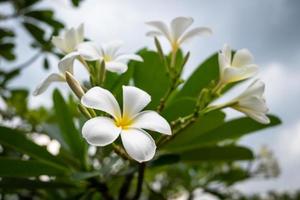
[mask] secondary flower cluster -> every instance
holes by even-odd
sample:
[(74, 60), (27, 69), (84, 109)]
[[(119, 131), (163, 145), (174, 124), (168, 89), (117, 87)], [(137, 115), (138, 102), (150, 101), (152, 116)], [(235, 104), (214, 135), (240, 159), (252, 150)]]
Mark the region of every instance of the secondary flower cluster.
[[(97, 146), (104, 146), (113, 143), (120, 135), (125, 150), (130, 157), (139, 162), (148, 161), (154, 157), (156, 148), (156, 143), (149, 134), (145, 130), (157, 132), (167, 135), (171, 135), (172, 131), (168, 122), (155, 111), (142, 111), (151, 100), (151, 96), (139, 88), (132, 86), (123, 86), (123, 103), (122, 112), (117, 101), (111, 92), (101, 87), (97, 84), (86, 92), (82, 88), (79, 83), (73, 76), (73, 69), (74, 61), (77, 60), (87, 69), (91, 76), (105, 75), (105, 70), (117, 73), (124, 73), (127, 69), (127, 61), (132, 60), (142, 62), (143, 60), (139, 55), (133, 54), (120, 54), (119, 51), (122, 43), (118, 41), (99, 46), (93, 42), (84, 40), (84, 28), (82, 24), (77, 28), (72, 28), (65, 31), (62, 35), (53, 37), (52, 42), (65, 55), (58, 63), (59, 73), (52, 73), (38, 86), (34, 92), (35, 96), (45, 91), (52, 82), (67, 82), (71, 88), (81, 100), (81, 104), (86, 108), (99, 110), (106, 114), (89, 119), (84, 125), (82, 129), (82, 134), (89, 144)], [(249, 51), (245, 49), (238, 50), (232, 57), (232, 52), (228, 45), (225, 45), (218, 55), (220, 76), (218, 82), (213, 90), (216, 94), (221, 92), (229, 83), (240, 81), (253, 77), (257, 71), (257, 65), (253, 64), (253, 57)], [(182, 44), (195, 36), (211, 35), (212, 31), (208, 28), (204, 27), (197, 27), (187, 31), (193, 22), (193, 18), (181, 17), (174, 18), (169, 26), (160, 21), (155, 21), (147, 22), (147, 24), (155, 28), (146, 34), (153, 37), (164, 36), (170, 43), (173, 58), (175, 61), (176, 53)], [(215, 106), (219, 108), (230, 107), (244, 113), (255, 120), (261, 123), (268, 123), (267, 108), (263, 97), (264, 85), (261, 81), (255, 81), (246, 91), (236, 98), (223, 105)], [(94, 71), (92, 63), (99, 63), (96, 66), (105, 67), (100, 71)], [(71, 80), (71, 85), (67, 80)]]

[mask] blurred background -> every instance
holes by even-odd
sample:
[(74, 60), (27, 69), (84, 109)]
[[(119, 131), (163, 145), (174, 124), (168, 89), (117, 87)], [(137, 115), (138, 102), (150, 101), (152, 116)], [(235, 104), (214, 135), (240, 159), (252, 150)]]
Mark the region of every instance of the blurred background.
[[(254, 134), (242, 138), (240, 143), (257, 150), (266, 145), (273, 152), (279, 163), (281, 173), (277, 178), (267, 179), (256, 178), (235, 185), (235, 187), (248, 194), (266, 192), (271, 190), (282, 191), (295, 191), (300, 188), (300, 108), (299, 104), (300, 92), (300, 45), (299, 41), (300, 33), (300, 0), (254, 0), (250, 1), (232, 0), (223, 1), (219, 0), (192, 0), (186, 1), (166, 0), (162, 1), (158, 0), (145, 1), (137, 0), (82, 0), (79, 7), (74, 7), (70, 0), (45, 0), (35, 4), (36, 8), (48, 8), (53, 9), (56, 19), (64, 23), (66, 27), (77, 26), (84, 22), (86, 36), (101, 44), (113, 40), (121, 40), (125, 41), (124, 51), (136, 51), (145, 46), (154, 49), (153, 40), (146, 37), (145, 33), (148, 29), (144, 22), (151, 20), (162, 20), (168, 22), (176, 16), (188, 16), (193, 17), (195, 26), (209, 26), (214, 32), (213, 37), (196, 39), (183, 47), (184, 51), (191, 50), (191, 58), (184, 72), (184, 77), (188, 77), (198, 64), (211, 54), (221, 49), (224, 43), (228, 43), (233, 49), (247, 48), (253, 53), (256, 63), (261, 67), (259, 76), (266, 84), (266, 97), (270, 112), (282, 118), (283, 124), (272, 129), (264, 130), (258, 135)], [(39, 56), (39, 49), (30, 45), (34, 40), (32, 36), (22, 25), (23, 21), (17, 17), (12, 16), (7, 19), (0, 19), (0, 27), (5, 27), (14, 31), (15, 35), (13, 42), (15, 46), (12, 51), (16, 55), (16, 59), (13, 63), (5, 59), (0, 60), (1, 71), (8, 71), (18, 66), (24, 67), (19, 76), (8, 84), (11, 88), (21, 86), (30, 89), (31, 93), (39, 82), (52, 71), (56, 71), (58, 58), (50, 53)], [(41, 105), (50, 106), (52, 92), (57, 84), (38, 97), (29, 96), (29, 106), (33, 108)], [(9, 3), (0, 3), (0, 16), (6, 16), (14, 15), (14, 10)], [(85, 74), (77, 68), (74, 73), (83, 78)], [(242, 116), (239, 113), (228, 111), (230, 117)], [(45, 27), (46, 34), (51, 34), (49, 27)], [(60, 90), (64, 91), (65, 85), (61, 83)], [(30, 65), (25, 65), (28, 60)]]

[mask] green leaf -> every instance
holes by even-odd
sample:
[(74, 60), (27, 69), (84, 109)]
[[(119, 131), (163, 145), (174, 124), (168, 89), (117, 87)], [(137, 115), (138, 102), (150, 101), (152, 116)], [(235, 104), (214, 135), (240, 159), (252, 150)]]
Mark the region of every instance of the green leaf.
[(165, 108), (162, 114), (168, 121), (176, 120), (177, 118), (186, 116), (192, 113), (194, 113), (193, 112), (195, 108), (196, 100), (195, 98), (185, 97), (187, 98), (183, 98), (176, 100), (174, 100), (170, 105)]
[(0, 56), (6, 59), (7, 60), (11, 61), (15, 59), (16, 58), (14, 52), (13, 52), (15, 45), (12, 43), (4, 43), (0, 44)]
[(167, 150), (177, 151), (191, 148), (192, 144), (197, 144), (201, 142), (200, 139), (202, 134), (207, 132), (219, 126), (224, 123), (225, 114), (219, 111), (215, 111), (217, 112), (212, 112), (208, 114), (205, 116), (199, 117), (199, 119), (194, 123), (181, 132), (173, 139), (169, 141), (169, 143), (165, 144), (167, 145), (162, 147), (162, 149)]
[(209, 146), (207, 147), (202, 147), (185, 151), (179, 153), (180, 159), (181, 161), (186, 162), (190, 162), (195, 163), (193, 162), (212, 161), (229, 161), (246, 160), (250, 160), (254, 158), (253, 154), (251, 150), (247, 148), (239, 146)]
[(45, 31), (37, 26), (31, 23), (27, 22), (23, 22), (23, 25), (26, 29), (33, 37), (34, 39), (42, 45), (45, 43), (44, 37)]
[(57, 165), (64, 166), (64, 162), (51, 154), (43, 147), (40, 146), (36, 144), (32, 141), (27, 138), (24, 134), (19, 131), (5, 127), (0, 126), (0, 133), (1, 131), (0, 138), (0, 144), (2, 145), (6, 145), (18, 151), (28, 155), (31, 157), (52, 165), (57, 166)]
[(201, 134), (197, 137), (197, 141), (190, 140), (190, 148), (193, 148), (197, 146), (201, 146), (205, 145), (218, 143), (218, 142), (232, 139), (236, 139), (248, 134), (261, 130), (275, 126), (280, 124), (281, 122), (279, 118), (275, 116), (269, 115), (270, 120), (271, 120), (270, 124), (265, 125), (259, 123), (255, 121), (250, 118), (246, 117), (241, 118), (232, 120), (223, 124), (212, 130), (206, 131), (207, 132)]
[(84, 164), (86, 163), (87, 150), (87, 146), (80, 133), (76, 128), (73, 121), (73, 117), (67, 105), (62, 96), (58, 90), (55, 90), (53, 94), (53, 98), (55, 111), (55, 116), (61, 130), (62, 137), (64, 141), (68, 146), (69, 148), (68, 150), (77, 158)]
[(0, 182), (0, 188), (5, 189), (28, 189), (32, 190), (33, 189), (65, 189), (74, 188), (77, 186), (74, 184), (69, 182), (55, 181), (46, 182), (37, 180), (32, 180), (20, 178), (3, 178)]
[(53, 11), (51, 10), (33, 10), (35, 11), (30, 11), (26, 13), (25, 14), (26, 17), (30, 17), (35, 19), (36, 20), (43, 22), (51, 26), (55, 29), (58, 30), (64, 27), (64, 25), (60, 22), (54, 19), (53, 18)]
[(218, 80), (219, 76), (218, 58), (218, 54), (216, 53), (215, 53), (198, 66), (197, 68), (188, 79), (178, 94), (177, 97), (197, 97), (201, 90), (206, 87), (210, 84), (212, 80)]
[(0, 177), (34, 177), (42, 175), (56, 176), (60, 176), (66, 174), (66, 172), (64, 168), (54, 167), (53, 165), (49, 165), (45, 163), (39, 161), (29, 160), (30, 161), (19, 160), (13, 159), (3, 158), (4, 157), (0, 158)]
[(229, 186), (241, 181), (242, 181), (249, 178), (250, 176), (250, 174), (246, 170), (239, 168), (235, 168), (237, 169), (231, 169), (227, 171), (219, 173), (218, 173), (211, 178), (211, 181), (215, 181), (216, 180), (220, 182), (222, 182)]
[(144, 59), (144, 62), (136, 62), (132, 65), (134, 68), (134, 84), (151, 95), (152, 101), (147, 108), (154, 109), (159, 105), (160, 99), (164, 96), (166, 92), (169, 87), (170, 83), (167, 73), (163, 64), (159, 56), (156, 52), (144, 49), (139, 51), (139, 55)]

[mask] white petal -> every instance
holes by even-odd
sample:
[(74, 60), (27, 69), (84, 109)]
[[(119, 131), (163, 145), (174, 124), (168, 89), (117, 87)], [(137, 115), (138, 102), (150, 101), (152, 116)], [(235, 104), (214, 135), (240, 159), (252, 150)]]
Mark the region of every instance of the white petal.
[(239, 67), (240, 67), (251, 64), (253, 60), (253, 57), (249, 50), (245, 49), (240, 49), (242, 50), (238, 50), (234, 55), (232, 63), (232, 66)]
[(69, 53), (75, 50), (75, 49), (77, 45), (77, 34), (74, 28), (72, 28), (67, 31), (66, 30), (65, 37), (64, 37), (67, 53)]
[(104, 53), (104, 54), (109, 56), (113, 58), (116, 56), (117, 51), (119, 51), (119, 50), (123, 44), (123, 42), (119, 40), (115, 41), (113, 41), (109, 43), (107, 43), (103, 45)]
[(256, 121), (263, 124), (268, 124), (270, 123), (270, 119), (266, 116), (266, 114), (261, 112), (257, 112), (255, 111), (242, 108), (234, 108), (237, 110), (245, 114)]
[(76, 52), (72, 52), (63, 57), (59, 62), (58, 66), (60, 73), (64, 74), (67, 71), (71, 73), (72, 75), (73, 71), (73, 65), (74, 61), (79, 55), (79, 53), (75, 51)]
[(109, 144), (110, 144), (117, 139), (121, 131), (121, 128), (117, 127), (115, 124), (114, 120), (111, 119), (107, 117), (97, 117), (91, 119), (86, 122), (82, 128), (82, 134), (89, 144), (97, 146), (105, 146)]
[(226, 62), (227, 62), (231, 64), (232, 58), (232, 52), (230, 46), (226, 44), (224, 44), (221, 52), (225, 57), (226, 58)]
[(91, 42), (83, 42), (78, 45), (77, 50), (82, 57), (86, 60), (91, 61), (100, 59), (102, 56), (102, 54), (100, 50), (96, 45), (95, 43)]
[(133, 117), (149, 104), (151, 100), (151, 96), (149, 94), (142, 90), (136, 87), (130, 86), (123, 86), (123, 116), (131, 118)]
[(254, 76), (257, 72), (258, 71), (258, 67), (255, 65), (250, 65), (241, 68), (233, 67), (227, 67), (224, 69), (223, 80), (224, 83), (229, 83), (238, 81), (242, 80), (247, 79)]
[(151, 160), (154, 157), (156, 149), (155, 141), (153, 139), (148, 133), (142, 130), (138, 129), (125, 129), (127, 130), (122, 130), (121, 135), (122, 142), (124, 147), (126, 151), (129, 155), (131, 157), (135, 160), (139, 162), (143, 162)]
[(113, 72), (119, 73), (123, 73), (127, 71), (128, 67), (127, 64), (125, 64), (121, 62), (112, 61), (110, 62), (106, 62), (105, 65), (106, 70)]
[(256, 96), (252, 96), (247, 98), (241, 99), (239, 100), (238, 107), (241, 107), (255, 111), (265, 113), (267, 113), (268, 109), (267, 107), (264, 99)]
[(167, 26), (164, 22), (160, 21), (149, 21), (151, 22), (146, 22), (146, 24), (151, 26), (155, 28), (159, 31), (171, 42), (172, 42), (172, 38), (169, 31)]
[(252, 96), (263, 97), (263, 94), (265, 89), (265, 85), (262, 81), (258, 80), (256, 80), (251, 84), (250, 84), (246, 90), (238, 97), (239, 99), (244, 98), (248, 98), (246, 97)]
[(134, 128), (145, 129), (157, 132), (168, 135), (171, 135), (171, 129), (169, 123), (161, 116), (156, 112), (152, 111), (144, 111), (140, 113), (132, 120), (132, 125), (130, 126)]
[(64, 53), (68, 53), (67, 51), (69, 50), (66, 48), (65, 41), (59, 36), (53, 36), (51, 42), (52, 40), (53, 45), (57, 48)]
[(116, 61), (121, 62), (126, 62), (130, 60), (133, 60), (142, 62), (143, 60), (144, 59), (140, 56), (135, 54), (124, 54), (122, 55), (121, 55), (116, 58)]
[(39, 84), (33, 93), (33, 95), (37, 96), (38, 95), (44, 92), (49, 86), (52, 82), (61, 82), (65, 81), (65, 79), (62, 75), (55, 73), (53, 73), (49, 75), (44, 81)]
[(179, 42), (180, 44), (189, 40), (193, 38), (193, 37), (200, 36), (208, 36), (212, 35), (212, 30), (210, 28), (202, 27), (197, 27), (199, 28), (195, 28), (185, 33), (179, 40)]
[(218, 56), (219, 70), (221, 80), (223, 78), (223, 74), (224, 70), (228, 65), (230, 63), (228, 63), (226, 58), (225, 57), (223, 53), (222, 55), (221, 51), (219, 54), (218, 52)]
[(107, 90), (100, 87), (93, 87), (85, 93), (81, 99), (81, 102), (84, 106), (103, 111), (110, 114), (111, 115), (115, 118), (119, 118), (121, 117), (121, 113), (119, 105), (117, 101), (110, 91)]
[(82, 22), (77, 28), (76, 32), (77, 34), (77, 44), (78, 44), (84, 41), (84, 25)]
[(193, 18), (189, 17), (178, 17), (174, 19), (173, 19), (171, 23), (171, 27), (173, 39), (176, 41), (181, 37), (181, 36), (188, 28), (193, 22)]

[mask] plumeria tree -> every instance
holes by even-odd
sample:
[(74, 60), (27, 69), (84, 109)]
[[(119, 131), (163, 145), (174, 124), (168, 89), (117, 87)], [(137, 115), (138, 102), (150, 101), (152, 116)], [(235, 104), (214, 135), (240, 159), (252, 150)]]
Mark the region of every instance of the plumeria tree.
[[(124, 54), (120, 53), (122, 42), (115, 41), (100, 45), (85, 37), (83, 24), (65, 30), (57, 36), (53, 36), (51, 40), (58, 53), (63, 55), (58, 63), (58, 73), (52, 73), (37, 86), (32, 95), (42, 95), (51, 84), (67, 84), (72, 94), (66, 100), (58, 89), (53, 92), (53, 109), (41, 108), (29, 111), (25, 102), (25, 110), (19, 113), (24, 127), (15, 128), (1, 126), (0, 142), (2, 149), (0, 164), (1, 185), (3, 194), (16, 193), (21, 197), (34, 197), (38, 199), (162, 199), (174, 198), (185, 195), (192, 200), (197, 189), (221, 199), (236, 199), (243, 198), (231, 186), (240, 181), (253, 178), (278, 176), (279, 170), (278, 165), (272, 154), (266, 149), (256, 156), (249, 148), (238, 145), (238, 139), (250, 133), (280, 124), (280, 120), (276, 116), (267, 114), (268, 110), (263, 94), (265, 86), (262, 81), (254, 78), (259, 69), (248, 49), (232, 51), (227, 44), (219, 51), (202, 62), (186, 81), (181, 76), (192, 52), (184, 52), (181, 47), (187, 41), (212, 34), (212, 29), (205, 27), (197, 27), (189, 29), (193, 22), (191, 17), (177, 17), (168, 25), (160, 21), (145, 22), (151, 29), (146, 35), (152, 38), (156, 47), (155, 51), (144, 48), (135, 53)], [(225, 103), (216, 103), (216, 100), (242, 82), (253, 78), (255, 79), (240, 95)], [(50, 142), (56, 142), (60, 148), (58, 152), (52, 152), (32, 141), (32, 138), (46, 136)], [(75, 62), (80, 63), (75, 67), (81, 67), (87, 71), (88, 77), (81, 83), (73, 72)], [(246, 116), (226, 121), (225, 107), (239, 111)], [(165, 39), (170, 43), (171, 51), (167, 53), (161, 46), (160, 39)], [(22, 96), (10, 97), (12, 108), (18, 101), (26, 99), (27, 93)]]

